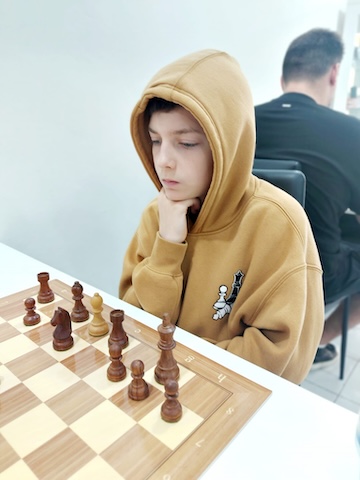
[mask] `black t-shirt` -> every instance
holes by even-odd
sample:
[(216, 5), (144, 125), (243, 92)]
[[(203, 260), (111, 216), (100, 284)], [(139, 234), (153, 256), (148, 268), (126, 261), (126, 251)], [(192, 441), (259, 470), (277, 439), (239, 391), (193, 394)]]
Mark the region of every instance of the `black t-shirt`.
[(310, 220), (318, 247), (324, 271), (325, 296), (331, 296), (338, 291), (348, 282), (351, 269), (351, 252), (341, 244), (340, 219), (348, 208), (360, 214), (360, 120), (319, 105), (311, 98), (305, 95), (296, 93), (287, 93), (272, 101), (255, 107), (257, 136), (256, 153), (257, 158), (296, 160), (300, 162), (307, 181), (305, 208)]

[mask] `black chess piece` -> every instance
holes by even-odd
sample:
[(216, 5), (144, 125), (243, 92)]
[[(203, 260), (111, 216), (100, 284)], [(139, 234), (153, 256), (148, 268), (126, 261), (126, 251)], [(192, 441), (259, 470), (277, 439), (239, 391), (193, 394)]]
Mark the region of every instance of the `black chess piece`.
[(121, 347), (121, 349), (125, 349), (129, 344), (129, 340), (127, 335), (123, 327), (124, 315), (124, 311), (119, 309), (115, 309), (110, 312), (110, 320), (113, 325), (111, 332), (109, 336), (108, 344), (114, 343), (118, 343)]
[(160, 335), (160, 340), (158, 343), (158, 347), (162, 351), (154, 372), (155, 380), (160, 384), (165, 385), (166, 381), (171, 379), (174, 380), (178, 380), (180, 373), (179, 368), (172, 351), (175, 347), (176, 343), (173, 338), (174, 332), (176, 327), (171, 322), (168, 314), (164, 314), (163, 319), (163, 323), (157, 328)]
[(71, 314), (71, 320), (75, 322), (81, 322), (85, 321), (89, 319), (89, 312), (83, 304), (82, 299), (84, 298), (82, 285), (76, 280), (72, 288), (73, 297), (72, 297), (75, 302)]
[(134, 360), (131, 364), (130, 368), (133, 379), (129, 385), (128, 390), (128, 394), (131, 399), (139, 401), (139, 400), (143, 400), (149, 396), (149, 386), (143, 378), (144, 374), (144, 363), (140, 360)]
[(35, 311), (35, 302), (34, 298), (29, 297), (31, 298), (27, 298), (24, 302), (25, 308), (27, 311), (26, 315), (23, 318), (24, 325), (28, 326), (32, 326), (37, 324), (39, 323), (41, 319), (39, 314)]
[(164, 421), (172, 423), (179, 421), (182, 416), (182, 407), (178, 399), (178, 381), (170, 379), (166, 381), (165, 386), (165, 395), (166, 399), (161, 408), (161, 417)]
[(55, 311), (51, 320), (51, 324), (56, 327), (53, 334), (53, 348), (58, 351), (64, 351), (69, 349), (73, 346), (74, 342), (72, 335), (72, 331), (71, 320), (69, 312), (61, 307), (58, 307)]
[(39, 303), (49, 303), (53, 301), (55, 297), (55, 296), (48, 283), (49, 279), (49, 273), (47, 272), (40, 272), (37, 276), (38, 280), (40, 284), (40, 288), (38, 294), (37, 299)]
[(126, 376), (126, 368), (122, 362), (122, 351), (121, 346), (117, 343), (110, 343), (109, 350), (111, 362), (107, 370), (107, 378), (111, 381), (115, 382), (123, 380)]

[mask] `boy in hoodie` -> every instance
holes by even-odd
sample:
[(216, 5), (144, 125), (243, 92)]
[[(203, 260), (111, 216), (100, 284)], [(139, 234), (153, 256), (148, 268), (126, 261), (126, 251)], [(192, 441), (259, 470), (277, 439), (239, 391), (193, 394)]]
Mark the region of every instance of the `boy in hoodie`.
[(324, 326), (322, 274), (318, 253), (307, 217), (299, 203), (283, 191), (251, 175), (255, 143), (254, 109), (250, 90), (236, 60), (225, 53), (214, 50), (205, 50), (188, 55), (160, 70), (149, 83), (131, 115), (131, 131), (134, 144), (147, 172), (159, 191), (159, 196), (148, 205), (125, 255), (119, 290), (119, 298), (160, 317), (167, 311), (176, 325), (297, 384), (305, 378), (312, 364)]

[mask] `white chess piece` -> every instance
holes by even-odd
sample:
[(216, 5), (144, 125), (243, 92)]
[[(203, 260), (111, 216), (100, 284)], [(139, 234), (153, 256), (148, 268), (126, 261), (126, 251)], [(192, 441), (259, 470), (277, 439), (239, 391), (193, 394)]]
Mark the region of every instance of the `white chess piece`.
[(225, 285), (221, 285), (219, 289), (219, 298), (216, 303), (214, 303), (213, 307), (215, 310), (219, 310), (223, 308), (224, 307), (226, 303), (225, 298), (225, 296), (227, 292), (227, 286)]

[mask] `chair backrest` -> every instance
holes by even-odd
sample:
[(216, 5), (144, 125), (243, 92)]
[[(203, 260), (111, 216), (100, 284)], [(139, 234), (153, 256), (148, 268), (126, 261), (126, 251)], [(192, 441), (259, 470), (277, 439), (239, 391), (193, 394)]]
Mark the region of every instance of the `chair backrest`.
[(263, 179), (285, 191), (292, 196), (304, 207), (305, 205), (306, 183), (306, 178), (303, 172), (296, 170), (265, 169), (261, 169), (255, 168), (252, 173), (259, 178)]
[(255, 158), (253, 166), (254, 169), (265, 169), (298, 170), (302, 171), (301, 165), (299, 161), (291, 160), (269, 159), (259, 158)]

